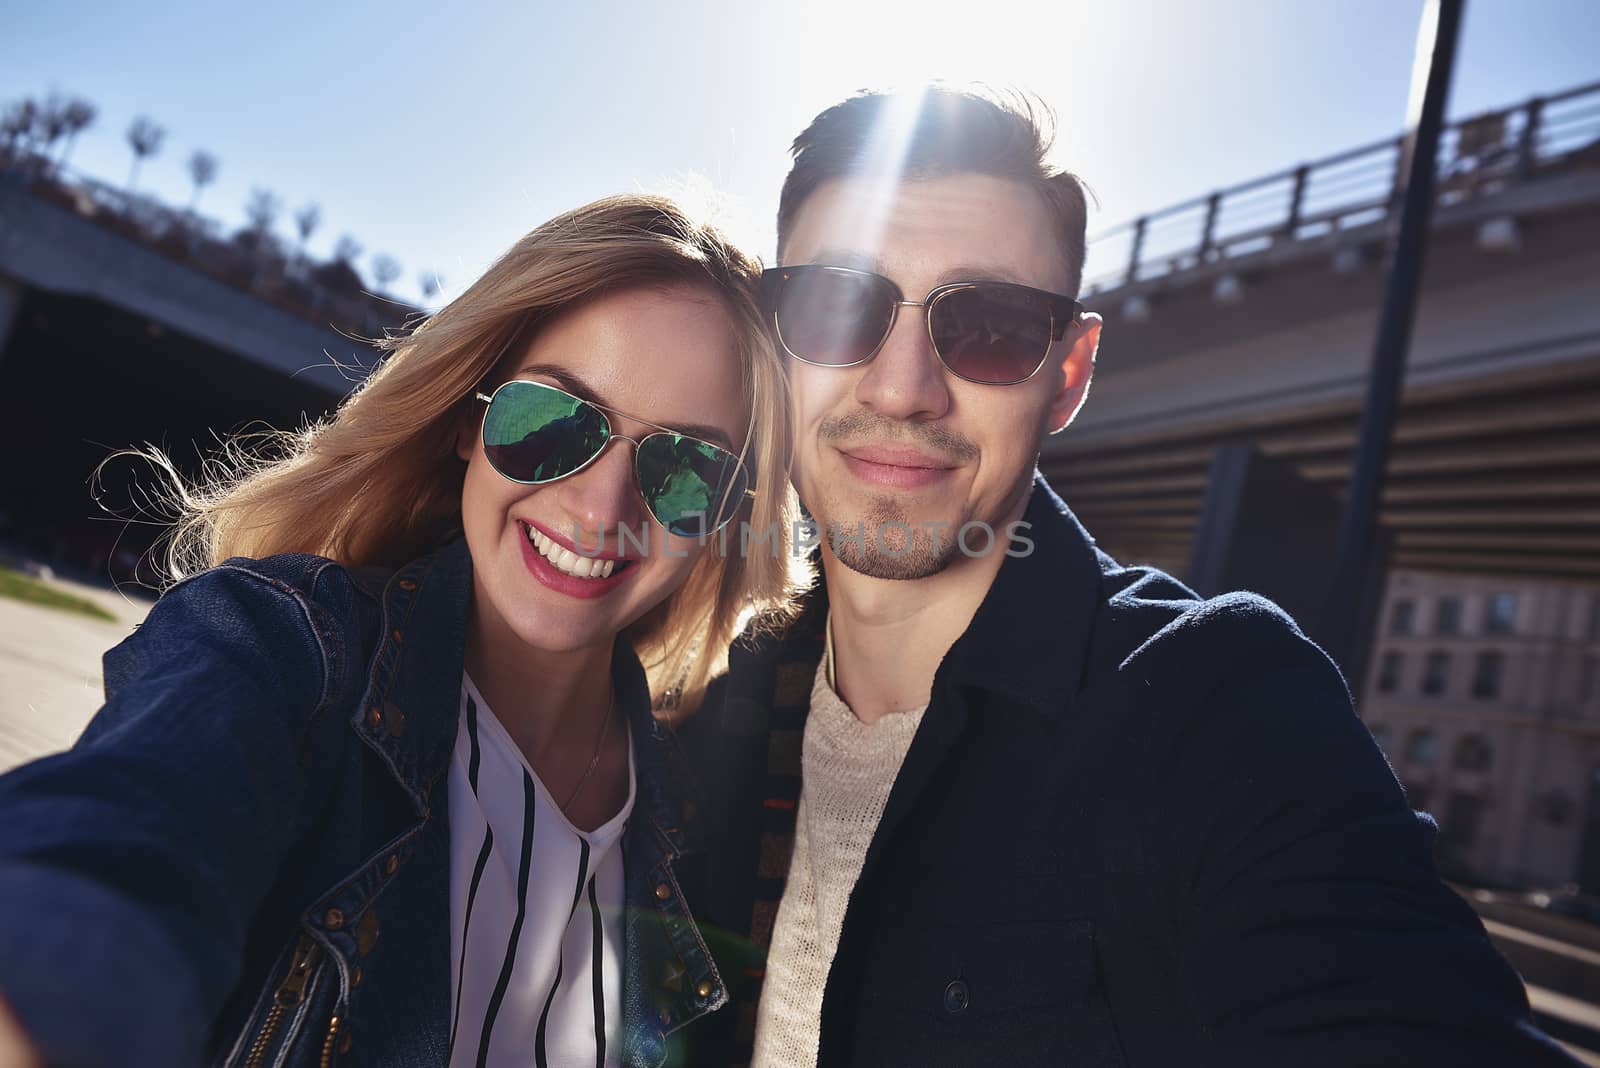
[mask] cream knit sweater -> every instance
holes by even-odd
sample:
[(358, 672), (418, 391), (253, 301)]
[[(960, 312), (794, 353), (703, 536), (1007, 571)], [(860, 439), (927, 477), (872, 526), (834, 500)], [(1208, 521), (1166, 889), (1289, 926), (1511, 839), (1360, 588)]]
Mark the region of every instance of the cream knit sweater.
[(860, 721), (828, 684), (825, 661), (817, 670), (803, 738), (802, 779), (791, 865), (776, 919), (758, 1014), (752, 1068), (815, 1068), (818, 1054), (821, 1004), (847, 906), (893, 785), (925, 710), (889, 714), (870, 726)]

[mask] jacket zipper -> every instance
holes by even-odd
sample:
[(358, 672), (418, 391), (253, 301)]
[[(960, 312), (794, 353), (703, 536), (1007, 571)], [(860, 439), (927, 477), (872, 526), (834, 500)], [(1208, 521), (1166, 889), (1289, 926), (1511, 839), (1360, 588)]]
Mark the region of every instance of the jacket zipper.
[(329, 1068), (334, 1047), (334, 1043), (340, 1026), (340, 1017), (336, 1014), (331, 1018), (328, 1032), (324, 1042), (320, 1062), (320, 1068)]
[[(317, 948), (316, 943), (307, 935), (302, 934), (296, 946), (287, 975), (275, 993), (272, 1004), (260, 1033), (252, 1045), (244, 1068), (259, 1068), (285, 1013), (300, 1004), (303, 999)], [(327, 1064), (327, 1052), (325, 1051), (323, 1064)]]

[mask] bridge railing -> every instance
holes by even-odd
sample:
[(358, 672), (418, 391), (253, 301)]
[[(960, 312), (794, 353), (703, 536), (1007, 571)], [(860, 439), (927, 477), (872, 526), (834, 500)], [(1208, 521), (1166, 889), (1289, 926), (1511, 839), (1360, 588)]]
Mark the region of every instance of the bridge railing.
[[(1090, 238), (1089, 275), (1084, 288), (1090, 294), (1187, 271), (1200, 265), (1254, 253), (1281, 243), (1312, 238), (1385, 220), (1399, 204), (1403, 136), (1366, 145), (1220, 190), (1119, 224)], [(1600, 81), (1447, 124), (1442, 136), (1437, 164), (1437, 203), (1454, 204), (1487, 195), (1550, 171), (1579, 166), (1600, 167)]]

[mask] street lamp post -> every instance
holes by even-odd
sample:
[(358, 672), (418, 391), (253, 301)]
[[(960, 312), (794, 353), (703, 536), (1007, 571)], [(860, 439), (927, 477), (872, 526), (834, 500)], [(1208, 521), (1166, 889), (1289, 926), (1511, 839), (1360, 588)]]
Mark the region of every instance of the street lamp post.
[(1433, 206), (1439, 142), (1465, 0), (1428, 0), (1419, 32), (1402, 160), (1396, 174), (1404, 185), (1386, 256), (1386, 284), (1344, 512), (1341, 520), (1332, 579), (1319, 636), (1335, 660), (1349, 672), (1360, 653), (1362, 596), (1376, 533), (1380, 501), (1418, 297)]

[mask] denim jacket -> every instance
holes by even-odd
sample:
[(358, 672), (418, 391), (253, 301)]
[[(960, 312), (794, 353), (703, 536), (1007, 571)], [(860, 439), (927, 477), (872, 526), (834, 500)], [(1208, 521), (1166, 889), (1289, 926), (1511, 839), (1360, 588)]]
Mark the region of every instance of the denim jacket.
[[(105, 655), (106, 702), (75, 747), (0, 776), (0, 991), (51, 1065), (442, 1065), (447, 1061), (450, 999), (449, 858), (446, 778), (456, 734), (472, 565), (459, 540), (392, 573), (351, 571), (327, 559), (299, 555), (230, 560), (168, 590), (136, 633)], [(727, 1001), (723, 982), (681, 897), (673, 864), (682, 851), (673, 780), (676, 744), (652, 716), (644, 673), (621, 638), (612, 661), (618, 700), (631, 717), (638, 788), (623, 842), (626, 887), (622, 1059), (629, 1066), (663, 1065), (674, 1031)]]

